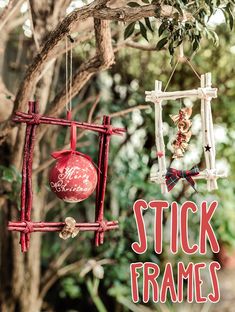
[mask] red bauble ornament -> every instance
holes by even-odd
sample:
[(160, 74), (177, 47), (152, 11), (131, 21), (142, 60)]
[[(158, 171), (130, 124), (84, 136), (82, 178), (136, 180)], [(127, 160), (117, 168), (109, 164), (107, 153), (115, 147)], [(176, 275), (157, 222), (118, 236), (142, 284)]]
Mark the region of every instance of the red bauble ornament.
[(76, 151), (69, 150), (67, 151), (56, 152), (51, 155), (57, 159), (56, 163), (51, 169), (49, 173), (49, 184), (51, 189), (58, 197), (66, 202), (70, 202), (70, 203), (83, 201), (91, 195), (95, 189), (97, 184), (97, 170), (89, 156), (83, 154)]

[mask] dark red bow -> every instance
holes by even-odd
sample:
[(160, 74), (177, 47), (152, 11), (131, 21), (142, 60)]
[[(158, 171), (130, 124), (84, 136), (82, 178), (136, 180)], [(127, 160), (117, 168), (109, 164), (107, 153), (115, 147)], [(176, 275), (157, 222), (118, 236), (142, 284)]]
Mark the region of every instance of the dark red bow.
[(72, 121), (71, 126), (71, 130), (70, 143), (71, 149), (69, 150), (56, 151), (51, 154), (52, 157), (56, 159), (63, 159), (61, 162), (59, 170), (62, 172), (64, 172), (63, 171), (67, 165), (67, 163), (71, 155), (76, 154), (74, 155), (79, 155), (84, 157), (93, 163), (93, 162), (90, 156), (87, 155), (82, 153), (75, 150), (76, 148), (76, 123), (75, 125)]
[(197, 175), (199, 174), (199, 170), (197, 166), (195, 166), (190, 170), (179, 170), (172, 168), (168, 168), (165, 178), (166, 178), (166, 182), (168, 190), (170, 192), (181, 178), (185, 178), (188, 182), (193, 188), (196, 192), (195, 186), (195, 182), (192, 177)]

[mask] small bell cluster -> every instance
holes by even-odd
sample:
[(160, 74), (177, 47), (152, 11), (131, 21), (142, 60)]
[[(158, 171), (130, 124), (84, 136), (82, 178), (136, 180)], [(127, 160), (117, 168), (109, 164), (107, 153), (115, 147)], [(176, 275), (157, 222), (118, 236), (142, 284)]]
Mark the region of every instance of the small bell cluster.
[(189, 119), (192, 113), (192, 109), (190, 108), (183, 108), (179, 110), (179, 114), (177, 115), (170, 115), (170, 117), (173, 121), (176, 126), (177, 126), (178, 130), (176, 137), (176, 139), (172, 142), (172, 146), (174, 151), (173, 158), (182, 158), (184, 154), (188, 147), (188, 143), (190, 139), (192, 134), (190, 130), (189, 130), (192, 125), (192, 121)]

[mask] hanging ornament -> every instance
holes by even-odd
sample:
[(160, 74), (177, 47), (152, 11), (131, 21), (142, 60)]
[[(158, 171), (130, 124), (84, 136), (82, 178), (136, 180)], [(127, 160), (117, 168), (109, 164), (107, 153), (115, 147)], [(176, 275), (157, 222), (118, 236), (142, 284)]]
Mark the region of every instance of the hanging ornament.
[[(90, 196), (95, 190), (97, 182), (97, 171), (90, 157), (86, 155), (76, 151), (76, 126), (73, 122), (71, 125), (71, 149), (52, 153), (52, 156), (57, 160), (55, 165), (51, 169), (49, 175), (49, 181), (51, 189), (59, 198), (67, 202), (79, 202), (84, 200)], [(72, 112), (72, 96), (71, 92), (72, 88), (72, 49), (70, 49), (70, 65), (68, 69), (68, 52), (67, 38), (66, 40), (66, 99), (67, 119), (71, 120)], [(70, 70), (70, 81), (68, 82), (69, 72)]]
[(97, 183), (97, 170), (94, 165), (90, 157), (75, 150), (76, 144), (76, 125), (72, 123), (71, 128), (71, 150), (64, 150), (52, 153), (52, 157), (56, 159), (56, 163), (51, 169), (49, 173), (49, 184), (51, 189), (58, 197), (66, 202), (70, 202), (70, 203), (83, 201), (91, 195), (94, 191), (96, 187)]
[(177, 158), (178, 159), (183, 157), (185, 152), (186, 151), (188, 147), (188, 143), (191, 137), (191, 131), (189, 130), (192, 125), (192, 123), (190, 119), (189, 119), (192, 113), (192, 109), (190, 108), (183, 108), (179, 110), (179, 114), (177, 115), (170, 115), (170, 117), (176, 125), (178, 129), (177, 136), (176, 134), (176, 139), (173, 141), (172, 146), (174, 151), (173, 158)]

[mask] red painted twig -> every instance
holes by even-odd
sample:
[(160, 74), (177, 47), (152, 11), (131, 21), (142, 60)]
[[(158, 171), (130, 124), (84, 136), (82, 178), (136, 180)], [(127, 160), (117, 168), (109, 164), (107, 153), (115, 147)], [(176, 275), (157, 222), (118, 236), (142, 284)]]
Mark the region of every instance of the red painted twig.
[[(13, 222), (9, 222), (8, 225), (8, 230), (13, 231), (26, 232), (21, 234), (27, 234), (31, 232), (48, 232), (61, 231), (65, 225), (65, 223), (63, 222)], [(100, 228), (100, 224), (96, 222), (97, 223), (76, 223), (76, 227), (80, 229), (80, 231), (98, 231)], [(107, 221), (106, 224), (106, 229), (109, 230), (117, 229), (119, 227), (118, 222), (119, 221)]]
[[(27, 202), (26, 197), (26, 193), (28, 172), (28, 165), (29, 149), (32, 125), (27, 125), (26, 130), (25, 142), (24, 147), (23, 158), (22, 175), (21, 194), (21, 208), (20, 219), (21, 221), (25, 221), (26, 208)], [(26, 243), (26, 235), (25, 233), (21, 233), (20, 239), (21, 249), (23, 253), (27, 250)], [(33, 110), (32, 102), (29, 102), (29, 112), (30, 114), (34, 111)]]
[[(31, 133), (29, 149), (28, 154), (28, 162), (27, 187), (27, 209), (25, 215), (26, 222), (31, 220), (31, 216), (33, 197), (32, 177), (32, 174), (33, 156), (35, 141), (35, 137), (37, 125), (35, 123), (31, 128)], [(39, 112), (39, 107), (38, 102), (31, 102), (33, 113), (38, 114)], [(29, 249), (30, 239), (30, 233), (26, 233), (26, 247), (27, 251)]]
[[(102, 223), (104, 219), (104, 203), (106, 188), (107, 179), (108, 163), (109, 146), (110, 140), (110, 135), (108, 134), (104, 134), (100, 139), (99, 165), (101, 173), (99, 177), (98, 197), (96, 213), (96, 221), (100, 223)], [(106, 229), (101, 230), (103, 231), (97, 231), (95, 234), (95, 243), (97, 247), (98, 245), (103, 244), (104, 236), (104, 232)], [(110, 117), (108, 116), (104, 116), (103, 121), (103, 125), (110, 126)]]
[(40, 116), (37, 117), (41, 117), (35, 120), (35, 116), (31, 114), (27, 114), (22, 112), (16, 112), (14, 118), (13, 116), (13, 121), (18, 122), (23, 122), (33, 124), (37, 123), (48, 124), (66, 126), (71, 126), (71, 122), (73, 122), (79, 128), (97, 132), (100, 133), (105, 133), (109, 132), (110, 135), (122, 135), (122, 134), (127, 131), (123, 128), (119, 128), (109, 127), (102, 125), (86, 123), (87, 122), (81, 122), (69, 120), (50, 117), (40, 115)]

